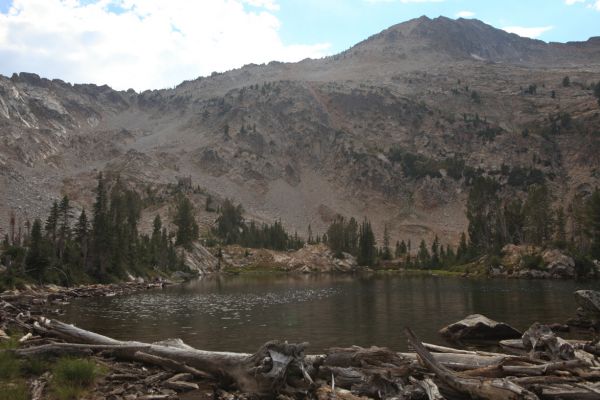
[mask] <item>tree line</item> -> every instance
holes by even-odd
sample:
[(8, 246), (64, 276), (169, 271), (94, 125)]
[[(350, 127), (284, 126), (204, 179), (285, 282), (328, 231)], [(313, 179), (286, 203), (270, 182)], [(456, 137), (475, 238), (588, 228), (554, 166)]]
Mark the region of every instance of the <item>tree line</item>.
[(220, 239), (222, 244), (228, 245), (235, 244), (251, 248), (262, 248), (282, 251), (289, 250), (296, 250), (304, 246), (304, 240), (298, 236), (297, 231), (293, 234), (288, 233), (280, 220), (276, 221), (271, 224), (258, 224), (253, 221), (248, 222), (243, 218), (244, 210), (241, 204), (236, 205), (229, 199), (225, 199), (218, 209), (218, 215), (213, 233)]
[(187, 206), (192, 207), (187, 199), (180, 200), (174, 222), (178, 229), (176, 236), (169, 232), (158, 215), (154, 218), (152, 232), (148, 234), (140, 233), (138, 226), (142, 208), (142, 200), (137, 192), (126, 187), (120, 179), (110, 182), (99, 173), (95, 195), (90, 217), (85, 209), (80, 209), (78, 217), (68, 196), (64, 196), (61, 201), (54, 201), (45, 220), (35, 219), (32, 224), (26, 223), (26, 232), (22, 237), (16, 236), (12, 217), (10, 234), (5, 235), (2, 245), (2, 261), (9, 269), (9, 279), (25, 278), (40, 282), (50, 282), (65, 285), (97, 281), (105, 282), (127, 279), (127, 274), (146, 275), (149, 270), (168, 271), (185, 269), (182, 260), (176, 249), (176, 245), (189, 245), (198, 228), (185, 217), (194, 214)]
[[(483, 255), (500, 256), (502, 248), (508, 244), (528, 244), (542, 247), (548, 246), (567, 250), (575, 256), (579, 268), (588, 269), (591, 265), (591, 259), (600, 259), (600, 190), (596, 189), (589, 197), (576, 196), (566, 210), (561, 207), (552, 208), (553, 198), (549, 189), (545, 183), (531, 184), (524, 200), (516, 197), (503, 201), (500, 196), (501, 186), (496, 180), (486, 177), (478, 177), (473, 180), (468, 196), (466, 214), (468, 221), (468, 231), (461, 234), (459, 244), (455, 249), (449, 245), (443, 246), (437, 236), (429, 246), (423, 238), (414, 250), (411, 241), (397, 241), (394, 249), (391, 248), (388, 225), (384, 227), (382, 246), (377, 248), (370, 222), (366, 219), (359, 225), (355, 218), (347, 219), (338, 215), (328, 228), (322, 239), (337, 257), (343, 257), (343, 252), (356, 256), (358, 264), (373, 266), (393, 258), (402, 259), (403, 264), (410, 268), (447, 268), (468, 263)], [(312, 233), (309, 226), (309, 239)]]

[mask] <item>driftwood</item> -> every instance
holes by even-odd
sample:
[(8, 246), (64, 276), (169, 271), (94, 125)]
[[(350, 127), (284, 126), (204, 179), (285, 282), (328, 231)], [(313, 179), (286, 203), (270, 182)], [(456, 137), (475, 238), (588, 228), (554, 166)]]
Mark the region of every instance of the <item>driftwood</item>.
[(493, 400), (535, 400), (539, 398), (535, 394), (512, 382), (506, 379), (496, 378), (491, 379), (487, 378), (468, 378), (459, 376), (455, 373), (436, 362), (429, 351), (422, 345), (411, 330), (408, 327), (405, 331), (409, 341), (425, 365), (431, 372), (435, 373), (436, 377), (445, 384), (458, 392), (463, 393), (475, 398), (481, 398)]
[[(111, 372), (105, 380), (107, 386), (114, 385), (111, 396), (125, 396), (125, 389), (137, 385), (143, 387), (160, 387), (180, 392), (210, 387), (216, 399), (263, 397), (334, 399), (372, 398), (377, 399), (462, 399), (475, 398), (495, 400), (504, 399), (600, 399), (600, 388), (595, 382), (600, 380), (600, 371), (593, 355), (585, 351), (585, 344), (567, 343), (574, 349), (573, 358), (565, 360), (549, 349), (552, 343), (562, 343), (554, 336), (549, 342), (544, 337), (549, 333), (543, 329), (530, 329), (528, 338), (515, 344), (524, 355), (512, 355), (495, 352), (463, 350), (420, 342), (409, 329), (406, 333), (415, 353), (398, 353), (386, 348), (370, 347), (330, 348), (322, 355), (304, 355), (306, 344), (291, 344), (274, 341), (266, 343), (254, 354), (203, 351), (195, 349), (176, 339), (148, 344), (135, 341), (120, 341), (56, 321), (40, 317), (36, 319), (23, 319), (23, 324), (37, 335), (23, 343), (21, 348), (9, 351), (20, 357), (75, 355), (82, 356), (97, 354), (119, 360), (121, 367), (97, 357), (98, 362), (107, 364)], [(43, 398), (46, 378), (42, 377), (31, 381), (31, 398)], [(166, 395), (156, 392), (138, 394), (138, 398), (161, 399)], [(532, 348), (540, 348), (533, 358), (527, 357), (530, 349), (524, 344), (536, 340)], [(224, 390), (239, 390), (237, 395)]]
[(112, 346), (111, 350), (121, 357), (147, 362), (148, 355), (170, 360), (174, 363), (180, 364), (182, 370), (190, 367), (213, 376), (226, 386), (233, 384), (242, 391), (259, 395), (285, 392), (287, 375), (296, 373), (300, 378), (304, 378), (302, 373), (306, 368), (303, 363), (303, 352), (306, 344), (291, 344), (274, 341), (268, 342), (252, 355), (239, 353), (219, 352), (211, 352), (194, 349), (182, 343), (165, 342), (150, 344), (132, 341), (124, 342), (91, 332), (57, 321), (41, 318), (34, 328), (45, 334), (55, 336), (67, 341), (96, 346)]
[(557, 336), (548, 326), (540, 324), (536, 322), (523, 334), (522, 340), (525, 347), (531, 349), (532, 355), (537, 348), (545, 348), (547, 354), (551, 360), (571, 360), (575, 358), (575, 350), (573, 346), (565, 340)]

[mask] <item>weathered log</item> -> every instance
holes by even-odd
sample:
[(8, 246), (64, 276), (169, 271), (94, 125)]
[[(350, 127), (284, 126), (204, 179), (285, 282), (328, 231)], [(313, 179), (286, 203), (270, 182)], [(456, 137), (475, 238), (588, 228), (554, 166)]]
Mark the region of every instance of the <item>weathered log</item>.
[(525, 348), (530, 349), (532, 354), (538, 348), (545, 348), (551, 360), (556, 360), (560, 359), (565, 360), (571, 360), (575, 358), (575, 350), (573, 346), (565, 340), (557, 336), (548, 326), (540, 324), (536, 322), (523, 334), (522, 341)]
[(539, 375), (545, 375), (560, 370), (570, 370), (587, 365), (584, 361), (576, 359), (572, 360), (555, 362), (539, 365), (517, 366), (513, 366), (505, 365), (500, 368), (508, 375), (528, 376)]
[(288, 373), (305, 370), (303, 352), (307, 344), (291, 344), (274, 341), (269, 342), (264, 345), (254, 354), (201, 351), (187, 346), (168, 343), (148, 344), (134, 341), (128, 342), (120, 341), (53, 320), (41, 318), (37, 328), (47, 334), (57, 336), (68, 342), (74, 342), (82, 344), (116, 346), (119, 356), (136, 360), (135, 353), (141, 349), (144, 353), (172, 360), (182, 364), (207, 373), (213, 376), (224, 384), (233, 384), (245, 393), (262, 394), (271, 394), (286, 390)]
[(437, 378), (456, 391), (466, 394), (472, 397), (493, 400), (539, 400), (535, 394), (512, 382), (504, 378), (489, 379), (487, 378), (471, 378), (461, 377), (438, 363), (421, 343), (410, 329), (406, 327), (405, 332), (411, 345), (412, 345), (426, 367), (436, 374)]
[(410, 376), (409, 381), (423, 390), (427, 396), (429, 400), (444, 400), (444, 398), (441, 394), (436, 384), (429, 378), (425, 378), (422, 380), (418, 380)]
[(134, 355), (135, 359), (145, 363), (150, 364), (156, 365), (168, 370), (185, 373), (189, 373), (199, 378), (206, 379), (213, 379), (213, 376), (204, 372), (200, 371), (196, 369), (167, 358), (156, 356), (142, 352), (143, 351), (137, 351)]

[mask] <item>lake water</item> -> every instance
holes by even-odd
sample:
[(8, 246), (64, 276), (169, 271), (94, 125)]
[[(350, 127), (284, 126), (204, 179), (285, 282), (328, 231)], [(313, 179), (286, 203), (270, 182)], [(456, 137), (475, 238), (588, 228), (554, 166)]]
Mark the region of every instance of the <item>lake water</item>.
[(445, 344), (437, 332), (444, 326), (473, 313), (481, 313), (493, 319), (510, 323), (518, 329), (525, 329), (535, 321), (546, 323), (564, 322), (575, 314), (576, 307), (573, 296), (574, 290), (588, 288), (600, 290), (600, 282), (586, 282), (535, 280), (472, 279), (426, 276), (406, 276), (390, 274), (352, 275), (262, 275), (212, 276), (180, 286), (116, 297), (76, 299), (67, 306), (63, 321), (119, 339), (132, 339), (149, 342), (178, 337), (193, 347), (209, 350), (253, 352), (266, 341), (276, 339), (310, 343), (309, 353), (317, 353), (330, 346), (371, 345), (386, 346), (398, 351), (407, 350), (406, 340), (402, 332), (405, 326), (410, 326), (424, 341)]

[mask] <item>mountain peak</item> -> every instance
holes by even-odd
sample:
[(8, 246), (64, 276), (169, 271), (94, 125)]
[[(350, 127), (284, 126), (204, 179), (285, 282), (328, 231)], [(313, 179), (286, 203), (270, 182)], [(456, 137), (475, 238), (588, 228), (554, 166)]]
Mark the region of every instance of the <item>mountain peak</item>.
[[(573, 44), (554, 43), (549, 44), (539, 40), (521, 37), (489, 25), (477, 19), (458, 18), (454, 19), (442, 16), (431, 18), (423, 16), (397, 24), (367, 39), (356, 46), (359, 51), (373, 55), (378, 52), (389, 55), (416, 60), (421, 59), (429, 61), (436, 60), (454, 60), (473, 59), (494, 62), (528, 65), (543, 65), (550, 61), (568, 64), (572, 62), (585, 61), (585, 57), (590, 57), (580, 52), (573, 52)], [(596, 55), (600, 51), (597, 40), (589, 40), (585, 42), (578, 42), (579, 47), (586, 47)]]

